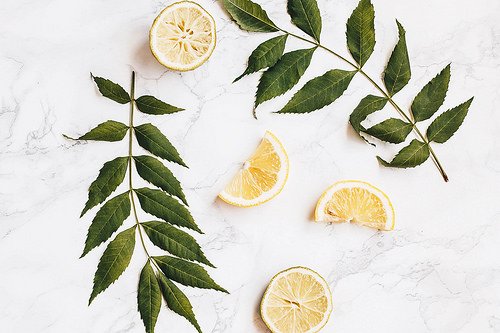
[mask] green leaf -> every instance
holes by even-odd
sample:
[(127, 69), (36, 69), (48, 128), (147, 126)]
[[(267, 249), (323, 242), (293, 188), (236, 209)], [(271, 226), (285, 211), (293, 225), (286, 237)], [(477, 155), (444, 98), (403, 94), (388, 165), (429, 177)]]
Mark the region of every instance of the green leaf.
[(90, 209), (101, 203), (122, 183), (126, 173), (129, 159), (128, 157), (118, 157), (113, 160), (106, 162), (100, 170), (99, 174), (95, 181), (90, 185), (88, 199), (80, 216), (81, 217)]
[(135, 226), (118, 234), (114, 240), (110, 242), (103, 254), (98, 265), (94, 278), (94, 286), (89, 301), (89, 305), (97, 295), (107, 288), (118, 279), (125, 270), (129, 264), (135, 247)]
[(188, 204), (179, 181), (175, 177), (171, 171), (155, 158), (150, 156), (143, 155), (141, 156), (133, 156), (138, 174), (145, 180), (160, 188), (169, 194), (178, 197), (183, 203)]
[(219, 286), (200, 265), (181, 259), (169, 256), (158, 256), (153, 258), (167, 278), (171, 279), (184, 285), (194, 287), (206, 289), (212, 289), (228, 293), (225, 289)]
[(162, 249), (172, 254), (181, 258), (206, 264), (211, 267), (214, 267), (206, 257), (195, 239), (187, 233), (174, 227), (168, 223), (157, 221), (143, 222), (141, 224), (152, 243)]
[(365, 133), (366, 133), (380, 140), (396, 144), (401, 143), (405, 141), (409, 133), (412, 131), (413, 125), (402, 120), (394, 118), (390, 118), (366, 130)]
[(184, 163), (179, 154), (175, 148), (165, 136), (161, 132), (158, 128), (151, 124), (149, 123), (134, 127), (135, 132), (137, 140), (140, 146), (157, 156), (164, 159), (178, 164), (186, 167), (185, 163)]
[(118, 103), (123, 104), (130, 103), (131, 99), (128, 93), (119, 85), (109, 80), (100, 77), (96, 77), (92, 75), (92, 77), (97, 85), (98, 88), (102, 95)]
[(318, 42), (320, 41), (320, 37), (322, 26), (322, 21), (319, 9), (316, 0), (288, 0), (287, 8), (288, 12), (291, 17), (293, 23), (299, 28), (313, 38)]
[(160, 286), (157, 280), (153, 269), (150, 264), (149, 259), (141, 272), (139, 282), (137, 299), (138, 297), (138, 309), (146, 329), (146, 333), (153, 333), (161, 307), (161, 293)]
[(422, 121), (430, 118), (436, 113), (445, 100), (450, 80), (450, 65), (448, 65), (435, 77), (428, 83), (424, 87), (417, 95), (412, 103), (411, 110), (413, 117), (416, 122)]
[(172, 282), (159, 273), (157, 277), (160, 285), (163, 296), (167, 304), (168, 308), (187, 319), (196, 329), (200, 333), (202, 333), (201, 329), (196, 319), (190, 302), (186, 295)]
[(339, 70), (331, 70), (320, 76), (313, 79), (306, 83), (278, 113), (308, 113), (321, 108), (332, 103), (344, 93), (352, 79), (357, 72), (355, 71), (349, 71)]
[(97, 213), (90, 226), (88, 232), (84, 250), (81, 257), (85, 256), (88, 252), (110, 238), (115, 231), (122, 225), (124, 221), (130, 214), (131, 205), (128, 191), (111, 199), (105, 203)]
[(473, 97), (467, 101), (454, 108), (450, 109), (439, 116), (431, 123), (427, 130), (427, 137), (429, 141), (440, 143), (444, 143), (456, 132), (463, 122), (468, 112), (468, 110), (473, 100)]
[(144, 211), (157, 217), (164, 220), (169, 223), (194, 230), (200, 233), (203, 233), (198, 227), (188, 210), (178, 201), (160, 190), (154, 190), (147, 188), (142, 188), (134, 190)]
[(368, 95), (362, 99), (358, 105), (354, 110), (350, 116), (349, 122), (353, 128), (358, 134), (362, 138), (369, 143), (369, 142), (360, 135), (360, 132), (365, 132), (366, 130), (361, 124), (369, 115), (384, 108), (388, 100), (387, 98), (372, 95)]
[(262, 69), (273, 66), (280, 58), (284, 51), (286, 42), (288, 34), (275, 37), (268, 40), (259, 45), (252, 53), (249, 58), (247, 67), (245, 71), (238, 77), (233, 81), (233, 83), (239, 80), (244, 76), (249, 74), (254, 73)]
[(364, 65), (371, 55), (375, 46), (375, 34), (374, 19), (375, 15), (374, 8), (370, 0), (361, 0), (351, 15), (347, 22), (347, 33), (346, 31), (348, 49), (355, 60), (361, 67)]
[[(109, 120), (100, 124), (82, 136), (81, 136), (75, 140), (84, 140), (103, 141), (114, 142), (122, 140), (125, 136), (130, 127), (120, 122)], [(72, 139), (72, 138), (65, 136), (68, 138)]]
[(410, 168), (415, 167), (425, 162), (428, 158), (430, 153), (429, 150), (428, 145), (416, 139), (413, 139), (410, 144), (402, 149), (394, 158), (390, 163), (386, 161), (379, 157), (377, 158), (381, 164), (387, 167), (406, 168)]
[(264, 72), (261, 78), (257, 89), (255, 107), (262, 103), (275, 97), (283, 94), (297, 84), (299, 80), (309, 66), (313, 54), (316, 48), (312, 48), (310, 49), (303, 49), (292, 51), (283, 55), (277, 63)]
[(135, 100), (137, 107), (141, 112), (148, 114), (154, 115), (158, 115), (171, 114), (176, 112), (183, 111), (184, 109), (173, 106), (162, 101), (152, 96), (147, 95), (139, 97)]
[(399, 40), (392, 53), (384, 73), (384, 83), (390, 96), (392, 96), (401, 90), (409, 81), (411, 77), (411, 72), (408, 52), (406, 44), (405, 31), (401, 24), (396, 20), (399, 33)]
[(249, 0), (223, 0), (223, 5), (225, 8), (240, 27), (241, 29), (256, 32), (275, 32), (279, 30), (273, 22), (269, 18), (266, 12), (261, 7), (261, 6)]

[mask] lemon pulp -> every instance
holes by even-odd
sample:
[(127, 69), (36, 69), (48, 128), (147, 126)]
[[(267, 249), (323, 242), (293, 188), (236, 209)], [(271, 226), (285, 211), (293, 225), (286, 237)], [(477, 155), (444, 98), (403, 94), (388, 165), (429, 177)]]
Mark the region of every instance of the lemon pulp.
[(264, 321), (270, 330), (274, 333), (310, 333), (317, 332), (325, 325), (329, 318), (332, 308), (331, 294), (327, 283), (319, 274), (305, 267), (293, 267), (278, 274), (272, 279), (263, 297), (261, 304), (261, 314)]
[(202, 65), (210, 56), (215, 48), (216, 40), (215, 22), (208, 12), (207, 12), (199, 5), (190, 1), (181, 1), (173, 4), (167, 7), (158, 15), (153, 24), (150, 31), (150, 47), (153, 54), (161, 64), (169, 68), (182, 71), (192, 70)]
[(254, 206), (270, 200), (280, 193), (286, 182), (288, 175), (289, 164), (287, 155), (283, 146), (274, 134), (268, 131), (254, 153), (248, 160), (244, 162), (242, 167), (226, 187), (219, 195), (221, 199), (231, 204), (244, 207)]
[(365, 182), (352, 180), (336, 183), (326, 190), (318, 201), (315, 213), (315, 220), (320, 221), (337, 223), (350, 222), (381, 230), (391, 230), (394, 228), (395, 216), (393, 207), (391, 202), (386, 194), (377, 188)]

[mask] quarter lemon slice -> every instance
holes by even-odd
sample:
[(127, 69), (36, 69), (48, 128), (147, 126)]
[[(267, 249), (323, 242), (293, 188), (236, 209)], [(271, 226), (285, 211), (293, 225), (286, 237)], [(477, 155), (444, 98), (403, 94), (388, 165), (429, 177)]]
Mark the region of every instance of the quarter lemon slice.
[(387, 195), (379, 189), (366, 182), (351, 180), (336, 182), (323, 193), (318, 202), (315, 211), (315, 220), (318, 221), (338, 223), (350, 222), (381, 230), (393, 230), (395, 221), (395, 213), (391, 202)]
[(219, 195), (221, 199), (230, 204), (242, 207), (249, 207), (261, 204), (270, 200), (279, 194), (283, 188), (288, 177), (289, 163), (287, 154), (282, 144), (271, 132), (267, 131), (260, 144), (254, 153), (243, 165), (237, 174)]
[(272, 279), (263, 296), (260, 309), (263, 320), (270, 330), (274, 333), (312, 333), (319, 332), (327, 322), (332, 311), (332, 296), (328, 285), (324, 279), (317, 273), (305, 267), (294, 267), (279, 273)]
[(211, 15), (198, 4), (190, 1), (182, 1), (173, 4), (165, 8), (157, 17), (153, 23), (150, 32), (150, 47), (153, 54), (160, 63), (171, 69), (182, 71), (192, 70), (200, 66), (211, 56), (216, 44), (216, 37), (215, 22)]

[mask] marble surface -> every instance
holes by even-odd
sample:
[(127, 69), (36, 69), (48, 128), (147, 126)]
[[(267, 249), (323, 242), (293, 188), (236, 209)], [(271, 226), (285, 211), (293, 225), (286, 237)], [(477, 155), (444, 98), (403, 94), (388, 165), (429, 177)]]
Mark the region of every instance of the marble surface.
[[(139, 245), (125, 274), (87, 308), (93, 275), (104, 246), (79, 260), (87, 229), (95, 210), (80, 220), (79, 215), (87, 196), (87, 188), (104, 162), (128, 151), (125, 143), (76, 143), (65, 140), (61, 133), (79, 135), (108, 118), (127, 122), (127, 108), (100, 97), (89, 77), (89, 71), (128, 86), (131, 70), (138, 71), (137, 94), (150, 93), (188, 110), (177, 115), (154, 118), (138, 115), (136, 122), (154, 121), (179, 149), (190, 169), (171, 167), (181, 180), (196, 219), (206, 234), (197, 238), (216, 267), (209, 273), (232, 294), (185, 288), (204, 332), (231, 333), (267, 332), (258, 315), (258, 304), (269, 279), (280, 270), (297, 265), (312, 267), (326, 278), (333, 292), (334, 312), (323, 332), (500, 332), (500, 20), (499, 0), (373, 1), (376, 9), (377, 47), (366, 68), (377, 79), (396, 40), (395, 17), (405, 25), (413, 73), (411, 84), (395, 98), (406, 108), (420, 88), (451, 61), (452, 79), (445, 107), (451, 107), (475, 95), (475, 99), (464, 125), (447, 144), (434, 147), (451, 179), (445, 184), (430, 161), (417, 169), (403, 171), (381, 168), (375, 159), (376, 153), (389, 158), (399, 147), (381, 144), (376, 149), (361, 142), (347, 125), (348, 116), (362, 96), (376, 91), (361, 77), (356, 77), (345, 95), (334, 104), (305, 117), (272, 115), (291, 94), (266, 103), (259, 110), (259, 121), (252, 119), (251, 111), (258, 74), (232, 84), (232, 80), (243, 71), (249, 53), (270, 35), (245, 33), (234, 25), (216, 1), (199, 0), (217, 21), (218, 45), (210, 61), (198, 70), (181, 74), (165, 70), (153, 59), (148, 48), (148, 29), (155, 15), (170, 2), (155, 0), (3, 0), (0, 10), (0, 272), (0, 332), (144, 332), (136, 306), (137, 277), (145, 258)], [(292, 170), (284, 191), (273, 201), (250, 210), (231, 207), (215, 198), (268, 128), (281, 139), (289, 153)], [(394, 232), (383, 233), (351, 225), (313, 224), (311, 214), (317, 198), (328, 185), (340, 179), (365, 179), (385, 190), (393, 200), (398, 220)], [(346, 56), (344, 26), (356, 0), (321, 0), (324, 42)], [(194, 331), (184, 319), (163, 308), (156, 331), (181, 333)], [(348, 68), (319, 50), (301, 83), (331, 68)], [(284, 11), (284, 0), (260, 1), (277, 24), (295, 31)], [(288, 48), (304, 45), (293, 41)]]

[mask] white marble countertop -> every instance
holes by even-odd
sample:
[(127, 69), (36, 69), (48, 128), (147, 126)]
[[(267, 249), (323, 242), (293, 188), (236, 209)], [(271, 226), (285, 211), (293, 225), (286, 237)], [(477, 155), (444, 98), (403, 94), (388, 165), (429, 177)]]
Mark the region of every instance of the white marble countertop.
[[(297, 265), (312, 267), (326, 278), (333, 292), (334, 312), (324, 332), (500, 332), (500, 19), (499, 0), (375, 1), (377, 47), (366, 69), (377, 78), (397, 38), (394, 18), (398, 18), (406, 28), (413, 73), (410, 85), (395, 98), (405, 106), (426, 82), (452, 61), (452, 79), (445, 107), (452, 107), (474, 95), (475, 99), (465, 123), (450, 141), (436, 149), (451, 179), (444, 184), (431, 161), (418, 168), (405, 171), (381, 168), (375, 158), (376, 153), (389, 158), (398, 147), (383, 144), (375, 149), (359, 141), (347, 124), (348, 116), (362, 96), (375, 91), (361, 78), (357, 76), (344, 96), (332, 105), (305, 117), (270, 114), (286, 101), (282, 96), (260, 107), (258, 122), (252, 118), (251, 111), (258, 74), (232, 84), (232, 80), (243, 71), (249, 53), (268, 36), (243, 32), (231, 20), (216, 1), (199, 0), (217, 21), (218, 45), (210, 61), (196, 71), (181, 74), (167, 71), (154, 60), (148, 49), (148, 30), (156, 14), (170, 2), (154, 0), (3, 0), (0, 10), (0, 236), (0, 331), (12, 333), (39, 332), (144, 332), (136, 307), (137, 279), (145, 259), (139, 247), (124, 275), (87, 308), (93, 277), (103, 246), (79, 260), (92, 213), (79, 220), (88, 188), (102, 164), (128, 148), (124, 144), (90, 143), (75, 144), (63, 138), (62, 133), (80, 135), (107, 118), (127, 122), (127, 108), (99, 96), (89, 76), (90, 71), (128, 87), (131, 69), (138, 71), (137, 93), (149, 93), (188, 110), (172, 116), (157, 117), (153, 120), (179, 149), (190, 170), (172, 167), (182, 182), (194, 216), (206, 234), (197, 238), (207, 255), (218, 268), (209, 270), (214, 279), (230, 291), (230, 295), (185, 287), (204, 332), (267, 332), (258, 315), (258, 304), (269, 279), (280, 270)], [(215, 198), (268, 128), (285, 144), (291, 163), (290, 177), (284, 191), (275, 200), (253, 209), (237, 209)], [(383, 233), (352, 225), (313, 224), (311, 214), (317, 198), (328, 185), (341, 179), (363, 179), (379, 186), (391, 195), (398, 219), (394, 232)], [(353, 0), (321, 0), (324, 42), (346, 54), (344, 24), (357, 2)], [(184, 319), (163, 308), (157, 324), (157, 332), (195, 332)], [(346, 68), (340, 63), (319, 51), (301, 83), (330, 68)], [(291, 28), (284, 1), (259, 1), (276, 22)]]

